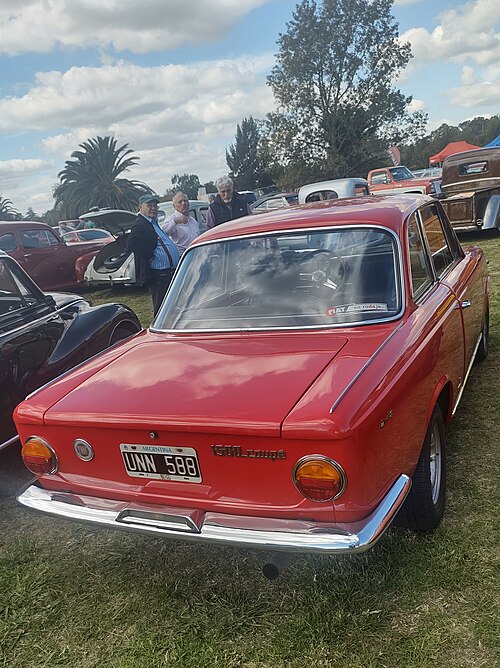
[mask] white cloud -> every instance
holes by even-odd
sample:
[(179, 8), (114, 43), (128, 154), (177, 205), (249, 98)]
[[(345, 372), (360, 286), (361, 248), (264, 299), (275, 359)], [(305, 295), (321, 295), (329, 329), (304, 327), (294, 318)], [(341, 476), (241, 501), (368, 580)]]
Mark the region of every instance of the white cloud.
[(408, 108), (410, 112), (421, 111), (425, 111), (426, 109), (426, 105), (424, 101), (422, 100), (413, 98), (408, 107)]
[(0, 11), (0, 52), (12, 55), (29, 52), (47, 52), (59, 47), (97, 47), (105, 49), (112, 48), (118, 51), (128, 50), (135, 53), (143, 53), (172, 49), (184, 44), (212, 42), (222, 38), (239, 19), (270, 0), (210, 0), (210, 2), (197, 0), (142, 0), (139, 12), (137, 3), (124, 0), (2, 0)]
[[(188, 65), (168, 65), (153, 67), (142, 67), (124, 62), (101, 67), (74, 67), (65, 72), (43, 72), (36, 74), (36, 84), (22, 96), (0, 99), (0, 135), (10, 136), (35, 131), (42, 134), (41, 145), (51, 160), (51, 171), (44, 175), (47, 191), (45, 211), (53, 205), (50, 195), (58, 173), (81, 142), (91, 137), (110, 135), (115, 137), (119, 145), (127, 143), (140, 158), (139, 166), (128, 172), (128, 176), (145, 182), (161, 194), (170, 186), (170, 178), (175, 173), (196, 173), (204, 183), (227, 171), (225, 149), (234, 139), (237, 124), (245, 117), (263, 118), (275, 105), (271, 90), (265, 83), (265, 76), (274, 62), (274, 57), (270, 54), (257, 57), (243, 57), (233, 60), (225, 59)], [(32, 205), (33, 182), (15, 202), (19, 210)]]
[(438, 18), (439, 23), (431, 33), (426, 28), (414, 28), (407, 31), (401, 36), (402, 41), (409, 41), (412, 46), (412, 52), (416, 61), (455, 60), (459, 62), (469, 58), (481, 65), (493, 64), (500, 59), (500, 35), (495, 25), (500, 19), (500, 2), (496, 0), (472, 0), (454, 8), (441, 13)]
[(464, 85), (470, 85), (476, 82), (476, 77), (475, 72), (473, 68), (469, 66), (466, 66), (462, 68), (461, 83)]
[[(449, 89), (446, 92), (450, 105), (457, 106), (464, 108), (474, 108), (486, 110), (490, 108), (493, 113), (498, 113), (498, 103), (500, 99), (500, 82), (493, 83), (491, 82), (483, 82)], [(482, 117), (487, 114), (481, 113)]]

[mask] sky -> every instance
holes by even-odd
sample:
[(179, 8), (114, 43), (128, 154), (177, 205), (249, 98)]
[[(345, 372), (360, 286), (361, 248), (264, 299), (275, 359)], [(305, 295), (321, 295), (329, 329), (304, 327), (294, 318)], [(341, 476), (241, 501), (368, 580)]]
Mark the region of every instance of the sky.
[[(24, 215), (29, 207), (40, 214), (53, 207), (52, 191), (65, 164), (80, 143), (92, 137), (112, 135), (120, 145), (127, 144), (140, 159), (138, 165), (124, 175), (141, 181), (161, 195), (170, 187), (172, 174), (197, 174), (202, 184), (228, 172), (224, 151), (234, 141), (237, 125), (245, 117), (263, 118), (276, 104), (266, 78), (274, 64), (279, 33), (284, 33), (297, 2), (291, 0), (56, 0), (0, 0), (0, 194)], [(404, 93), (413, 97), (412, 108), (427, 112), (429, 132), (445, 123), (456, 125), (470, 118), (500, 114), (500, 0), (394, 0), (393, 13), (399, 25), (401, 39), (411, 43), (413, 58), (395, 85)]]

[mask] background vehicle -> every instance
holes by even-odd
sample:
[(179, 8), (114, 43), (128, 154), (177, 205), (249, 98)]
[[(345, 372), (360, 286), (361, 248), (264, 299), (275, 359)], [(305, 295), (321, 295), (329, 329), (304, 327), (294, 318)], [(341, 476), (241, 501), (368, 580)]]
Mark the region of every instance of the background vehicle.
[(129, 308), (119, 304), (108, 304), (95, 307), (78, 295), (58, 293), (44, 294), (12, 258), (0, 250), (0, 450), (17, 438), (12, 416), (13, 409), (26, 395), (55, 377), (117, 342), (139, 331), (141, 327), (135, 314)]
[(420, 179), (421, 178), (426, 178), (433, 177), (442, 178), (442, 167), (427, 167), (429, 168), (415, 169), (411, 170), (415, 177)]
[[(101, 227), (107, 229), (115, 235), (116, 240), (103, 247), (89, 262), (84, 274), (84, 281), (88, 286), (99, 285), (135, 285), (135, 266), (133, 254), (129, 252), (127, 247), (128, 233), (138, 214), (127, 211), (103, 209), (97, 212), (92, 212), (80, 218), (91, 217)], [(206, 217), (209, 203), (196, 200), (190, 200), (190, 214), (200, 223), (200, 233), (206, 230)], [(172, 202), (161, 202), (160, 206), (165, 218), (175, 212)]]
[(55, 290), (75, 287), (79, 281), (77, 265), (82, 271), (96, 252), (102, 245), (102, 241), (98, 240), (82, 242), (77, 245), (66, 243), (51, 226), (38, 222), (12, 222), (0, 221), (0, 248), (16, 259), (23, 268), (40, 287), (45, 290)]
[(302, 204), (311, 202), (360, 196), (369, 194), (367, 180), (360, 178), (348, 178), (344, 179), (329, 180), (305, 185), (300, 188), (298, 192), (298, 203)]
[(75, 243), (89, 241), (100, 241), (104, 244), (114, 240), (114, 236), (109, 232), (107, 230), (94, 228), (90, 228), (88, 229), (84, 229), (67, 232), (62, 235), (63, 240), (67, 243)]
[(488, 275), (484, 254), (475, 246), (464, 252), (438, 201), (419, 196), (379, 196), (297, 207), (259, 217), (246, 217), (207, 231), (185, 252), (162, 307), (151, 328), (39, 392), (16, 408), (16, 423), (23, 440), (23, 457), (29, 467), (32, 450), (40, 453), (37, 482), (17, 497), (23, 505), (58, 516), (120, 529), (197, 541), (262, 548), (293, 553), (350, 554), (370, 549), (399, 512), (400, 520), (417, 531), (430, 531), (439, 524), (445, 508), (446, 464), (445, 426), (458, 406), (473, 360), (485, 358), (488, 351)]
[(256, 214), (263, 213), (274, 210), (284, 208), (298, 204), (298, 194), (295, 192), (285, 192), (287, 193), (282, 193), (267, 195), (254, 202), (250, 207), (252, 213)]
[(405, 166), (393, 166), (395, 167), (380, 168), (369, 172), (367, 177), (370, 193), (375, 194), (416, 193), (427, 194), (432, 194), (440, 191), (440, 180), (438, 177), (420, 178), (416, 178), (412, 172)]
[(239, 194), (244, 196), (248, 205), (250, 205), (254, 203), (257, 199), (256, 195), (255, 195), (254, 191), (246, 190), (242, 190), (244, 191), (237, 191)]
[(458, 231), (495, 230), (500, 229), (500, 147), (496, 148), (484, 148), (460, 153), (446, 158), (443, 164), (442, 191), (439, 198), (453, 227)]

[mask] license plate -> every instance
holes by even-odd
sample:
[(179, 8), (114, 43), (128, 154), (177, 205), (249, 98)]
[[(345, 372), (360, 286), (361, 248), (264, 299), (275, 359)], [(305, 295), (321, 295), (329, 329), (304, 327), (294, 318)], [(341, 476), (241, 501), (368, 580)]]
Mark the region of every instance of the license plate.
[(120, 444), (120, 449), (127, 474), (132, 477), (200, 483), (202, 479), (196, 452), (193, 448), (186, 447), (151, 445), (127, 444)]

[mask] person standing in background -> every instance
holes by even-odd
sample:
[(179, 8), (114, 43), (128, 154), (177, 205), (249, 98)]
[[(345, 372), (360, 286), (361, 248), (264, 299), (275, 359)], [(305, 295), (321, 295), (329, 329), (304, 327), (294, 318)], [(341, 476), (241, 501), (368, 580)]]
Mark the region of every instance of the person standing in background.
[(174, 195), (172, 202), (175, 212), (164, 221), (161, 226), (162, 230), (170, 237), (175, 244), (181, 256), (189, 245), (200, 233), (199, 222), (189, 214), (189, 199), (185, 193), (179, 192)]
[(209, 206), (207, 216), (207, 227), (211, 228), (220, 224), (251, 214), (251, 211), (244, 196), (234, 192), (234, 187), (232, 179), (228, 176), (222, 176), (214, 182), (217, 189), (218, 193), (214, 200)]
[(167, 234), (160, 228), (157, 219), (159, 198), (155, 195), (142, 195), (139, 199), (139, 213), (133, 225), (128, 241), (128, 249), (134, 253), (136, 274), (136, 280), (141, 285), (146, 285), (152, 297), (154, 317), (157, 314), (173, 275), (175, 268), (179, 261), (179, 253), (176, 246)]

